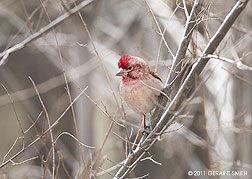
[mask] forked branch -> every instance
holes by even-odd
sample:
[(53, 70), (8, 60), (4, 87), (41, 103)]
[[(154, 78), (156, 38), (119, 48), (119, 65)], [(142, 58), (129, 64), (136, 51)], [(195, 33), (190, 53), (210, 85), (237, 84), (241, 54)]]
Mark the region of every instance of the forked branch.
[[(197, 60), (195, 64), (192, 67), (190, 71), (185, 80), (179, 89), (176, 95), (171, 102), (168, 107), (162, 115), (159, 121), (155, 127), (146, 138), (142, 140), (141, 144), (130, 154), (129, 154), (119, 170), (114, 177), (116, 179), (120, 178), (124, 178), (140, 160), (144, 155), (147, 150), (154, 144), (157, 139), (158, 135), (157, 134), (161, 135), (164, 130), (174, 121), (175, 117), (171, 111), (176, 111), (181, 104), (183, 100), (185, 100), (194, 80), (195, 76), (200, 74), (206, 65), (210, 58), (205, 58), (208, 54), (212, 54), (216, 49), (225, 36), (232, 25), (243, 10), (246, 6), (249, 0), (239, 0), (233, 7), (215, 34), (210, 40), (208, 44), (202, 54)], [(181, 38), (185, 38), (184, 36)]]

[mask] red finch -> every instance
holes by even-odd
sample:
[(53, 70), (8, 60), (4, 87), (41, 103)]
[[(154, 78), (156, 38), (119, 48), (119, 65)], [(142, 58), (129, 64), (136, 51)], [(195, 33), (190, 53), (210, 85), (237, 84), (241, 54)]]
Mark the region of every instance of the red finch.
[(122, 76), (122, 79), (120, 87), (120, 92), (123, 98), (130, 108), (137, 113), (144, 115), (144, 126), (146, 129), (145, 114), (150, 112), (154, 107), (157, 102), (158, 97), (163, 89), (163, 85), (162, 81), (159, 77), (150, 67), (144, 60), (138, 57), (127, 55), (120, 57), (118, 64), (119, 71), (116, 74), (116, 76)]

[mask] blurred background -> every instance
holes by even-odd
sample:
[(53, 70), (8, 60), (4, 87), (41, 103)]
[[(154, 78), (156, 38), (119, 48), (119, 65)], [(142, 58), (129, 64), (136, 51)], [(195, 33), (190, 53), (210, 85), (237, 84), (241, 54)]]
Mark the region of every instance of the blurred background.
[[(142, 57), (153, 67), (165, 82), (172, 62), (172, 56), (168, 49), (175, 55), (182, 36), (186, 20), (184, 4), (190, 12), (193, 2), (189, 0), (140, 0), (96, 0), (65, 20), (47, 33), (41, 34), (39, 38), (27, 44), (22, 49), (10, 54), (6, 63), (0, 67), (0, 155), (0, 160), (4, 162), (40, 136), (39, 140), (0, 170), (0, 178), (52, 178), (53, 174), (57, 178), (111, 178), (119, 168), (118, 164), (125, 159), (125, 129), (120, 124), (125, 124), (133, 142), (139, 127), (140, 116), (134, 113), (121, 99), (119, 93), (120, 78), (115, 76), (118, 61), (121, 55), (129, 54)], [(251, 71), (241, 70), (233, 64), (212, 58), (195, 85), (196, 92), (174, 124), (149, 151), (155, 161), (143, 159), (130, 174), (132, 178), (140, 177), (164, 179), (201, 178), (252, 178), (252, 75)], [(60, 18), (71, 9), (79, 6), (85, 0), (0, 0), (0, 48), (1, 52), (23, 41), (42, 29), (55, 19)], [(216, 54), (236, 62), (240, 60), (248, 66), (252, 65), (252, 4), (251, 0), (220, 45)], [(237, 1), (233, 0), (206, 1), (203, 1), (204, 17), (193, 33), (190, 48), (185, 59), (193, 63), (201, 53), (229, 11)], [(245, 171), (237, 176), (189, 176), (188, 171)], [(56, 120), (60, 121), (49, 131), (45, 132)], [(53, 158), (51, 134), (55, 145), (55, 150)], [(77, 97), (77, 101), (69, 109), (70, 103)], [(32, 81), (34, 82), (41, 98), (36, 93)], [(91, 147), (80, 146), (81, 142)], [(126, 114), (126, 122), (121, 117)], [(85, 89), (84, 95), (78, 96)], [(89, 29), (90, 37), (85, 28)]]

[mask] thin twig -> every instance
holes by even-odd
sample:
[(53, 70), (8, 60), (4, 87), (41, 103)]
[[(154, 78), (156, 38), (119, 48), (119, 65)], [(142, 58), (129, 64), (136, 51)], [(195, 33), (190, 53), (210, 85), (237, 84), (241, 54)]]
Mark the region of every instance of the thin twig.
[(22, 137), (21, 137), (23, 140), (23, 148), (25, 144), (24, 142), (24, 138), (25, 132), (22, 126), (22, 124), (19, 118), (15, 107), (14, 102), (10, 94), (5, 86), (1, 83), (2, 86), (6, 92), (11, 102), (14, 113), (20, 127), (22, 133)]
[(241, 76), (234, 73), (224, 68), (221, 69), (223, 69), (238, 79), (250, 85), (252, 85), (252, 81), (250, 81), (242, 77)]
[(192, 30), (193, 30), (197, 21), (197, 14), (196, 12), (199, 8), (199, 0), (195, 0), (189, 18), (187, 19), (186, 26), (183, 33), (182, 38), (180, 43), (175, 57), (172, 64), (170, 72), (167, 79), (165, 83), (165, 89), (173, 79), (175, 75), (173, 71), (177, 71), (176, 69), (177, 64), (183, 59), (185, 58), (186, 52), (187, 51), (190, 40), (192, 34)]
[[(48, 129), (49, 128), (51, 127), (51, 123), (49, 117), (49, 115), (42, 99), (35, 84), (35, 83), (31, 77), (29, 75), (29, 78), (32, 83), (38, 97), (43, 109), (45, 113), (48, 125)], [(53, 143), (54, 145), (54, 139), (52, 129), (49, 130), (52, 145), (53, 153), (53, 165), (52, 178), (54, 179), (55, 175), (54, 176), (55, 172), (55, 151)]]
[(42, 36), (43, 34), (48, 32), (57, 26), (62, 23), (71, 16), (76, 13), (80, 11), (80, 10), (88, 5), (94, 1), (95, 0), (86, 0), (82, 2), (79, 5), (68, 11), (63, 14), (46, 26), (42, 28), (37, 32), (31, 35), (27, 38), (21, 42), (6, 50), (1, 53), (0, 54), (0, 66), (6, 63), (9, 56), (11, 54), (17, 51), (22, 49), (30, 43)]
[(186, 17), (186, 19), (189, 19), (189, 15), (186, 4), (185, 0), (183, 0), (183, 6), (185, 7), (183, 7)]
[(11, 160), (12, 165), (20, 165), (35, 159), (39, 158), (39, 156), (35, 156), (35, 157), (30, 158), (21, 162), (15, 162)]
[[(163, 40), (163, 38), (168, 27), (168, 25), (166, 25), (163, 31), (161, 36), (158, 50), (157, 57), (154, 70), (155, 70), (156, 73), (157, 69), (158, 66), (160, 53)], [(176, 12), (177, 11), (179, 6), (176, 6), (176, 7), (169, 18), (169, 22), (170, 20)]]
[(105, 135), (105, 137), (101, 146), (99, 149), (99, 150), (93, 161), (92, 160), (91, 168), (95, 165), (99, 158), (104, 147), (110, 133), (113, 127), (114, 123), (114, 122), (113, 120), (110, 124), (110, 125)]
[[(109, 85), (111, 91), (115, 102), (118, 108), (120, 109), (120, 106), (115, 94), (115, 92), (110, 79), (107, 71), (104, 65), (103, 60), (102, 60), (100, 55), (97, 50), (92, 37), (85, 21), (83, 17), (79, 11), (78, 14), (85, 29), (91, 42), (93, 48), (95, 53), (98, 58), (101, 65), (107, 81)], [(129, 142), (129, 136), (126, 125), (125, 127), (125, 130), (126, 136)], [(119, 112), (122, 118), (126, 120), (122, 114), (120, 110)], [(73, 2), (75, 6), (77, 5), (75, 4), (77, 3)]]
[(25, 147), (15, 154), (9, 159), (1, 164), (0, 167), (1, 168), (2, 168), (6, 165), (11, 162), (11, 160), (15, 159), (17, 157), (25, 151), (32, 146), (38, 141), (48, 132), (54, 127), (58, 124), (63, 117), (68, 111), (71, 107), (82, 95), (87, 89), (88, 87), (85, 88), (79, 93), (69, 105), (57, 119), (51, 126), (51, 127), (44, 131), (43, 134), (42, 134), (38, 137)]
[(41, 111), (38, 116), (36, 120), (33, 122), (32, 120), (32, 124), (29, 128), (28, 126), (28, 129), (23, 132), (26, 133), (34, 126), (35, 126), (36, 123), (39, 119), (43, 113), (43, 111)]
[[(67, 78), (68, 76), (68, 82), (73, 82), (74, 80), (86, 75), (99, 66), (96, 61), (96, 57), (94, 58), (92, 58), (82, 65), (79, 66), (79, 67), (69, 70), (66, 73), (65, 71)], [(64, 84), (65, 84), (64, 75), (62, 74), (59, 75), (50, 79), (46, 81), (36, 85), (38, 90), (40, 91), (40, 94), (43, 94), (60, 86)], [(30, 87), (25, 89), (15, 92), (9, 94), (12, 96), (13, 102), (16, 102), (28, 99), (36, 95), (36, 94), (33, 87)], [(0, 106), (3, 105), (9, 104), (11, 103), (9, 99), (8, 95), (4, 95), (0, 96)]]
[(102, 170), (103, 170), (103, 171), (96, 174), (97, 177), (101, 176), (107, 173), (108, 172), (114, 171), (116, 169), (122, 166), (121, 164), (125, 161), (123, 161), (113, 166), (112, 167), (105, 170), (106, 169), (101, 169), (101, 167), (98, 168)]
[(221, 57), (217, 55), (212, 55), (210, 54), (205, 57), (206, 58), (210, 59), (208, 58), (218, 59), (225, 62), (232, 64), (234, 64), (238, 69), (243, 70), (251, 71), (252, 73), (252, 67), (248, 66), (244, 64), (243, 64), (241, 60), (237, 61), (232, 60), (224, 57)]
[(167, 48), (169, 52), (173, 58), (174, 60), (175, 57), (166, 41), (166, 40), (163, 33), (162, 32), (162, 31), (158, 22), (150, 5), (147, 0), (145, 0), (146, 3), (151, 13), (158, 28), (159, 32), (160, 36), (161, 34), (162, 40), (163, 40), (165, 45)]
[(148, 160), (152, 161), (153, 163), (161, 166), (163, 164), (159, 162), (158, 162), (153, 159), (153, 156), (150, 156), (146, 157), (142, 159), (141, 160), (141, 161)]
[(67, 135), (71, 137), (75, 140), (82, 146), (90, 149), (94, 149), (95, 147), (85, 144), (82, 142), (76, 137), (72, 134), (68, 132), (61, 132), (55, 139), (54, 145), (55, 145), (58, 139), (63, 135)]
[[(6, 158), (12, 150), (16, 144), (19, 139), (25, 140), (22, 138), (24, 137), (20, 137), (16, 138), (14, 142), (6, 154), (4, 155), (2, 163), (4, 162)], [(24, 149), (24, 146), (23, 147)]]
[[(185, 28), (175, 57), (173, 60), (172, 65), (170, 70), (166, 81), (164, 85), (164, 90), (166, 94), (170, 94), (171, 92), (171, 87), (173, 83), (172, 83), (178, 76), (176, 73), (176, 71), (178, 71), (180, 65), (177, 65), (181, 63), (182, 63), (183, 59), (185, 59), (186, 52), (188, 48), (192, 33), (193, 30), (197, 21), (197, 11), (199, 8), (199, 1), (197, 0), (195, 0), (189, 18), (187, 19)], [(162, 108), (156, 107), (154, 112), (151, 118), (152, 123), (152, 127), (154, 127), (156, 125), (162, 114), (163, 110)], [(166, 106), (168, 100), (162, 96), (159, 103), (160, 103), (161, 106)]]
[(57, 151), (58, 156), (59, 160), (59, 164), (61, 160), (62, 164), (62, 166), (65, 172), (68, 177), (68, 179), (72, 179), (72, 178), (67, 169), (65, 165), (63, 156), (60, 151)]

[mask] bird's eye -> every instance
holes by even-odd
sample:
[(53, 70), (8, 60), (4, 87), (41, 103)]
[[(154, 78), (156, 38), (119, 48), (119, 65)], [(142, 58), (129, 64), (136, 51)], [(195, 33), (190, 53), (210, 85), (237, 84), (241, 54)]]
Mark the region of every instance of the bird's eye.
[(130, 71), (134, 68), (131, 66), (130, 66), (126, 69)]

